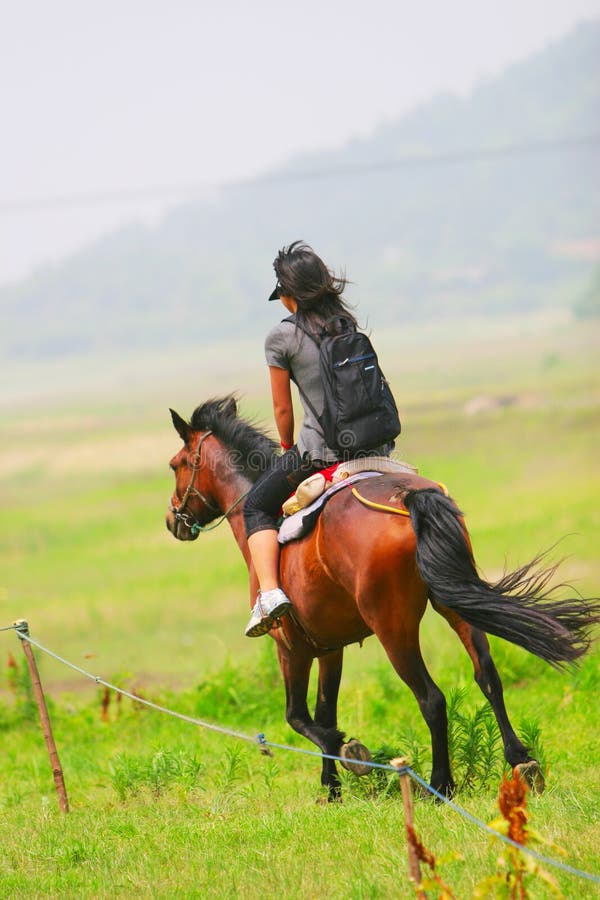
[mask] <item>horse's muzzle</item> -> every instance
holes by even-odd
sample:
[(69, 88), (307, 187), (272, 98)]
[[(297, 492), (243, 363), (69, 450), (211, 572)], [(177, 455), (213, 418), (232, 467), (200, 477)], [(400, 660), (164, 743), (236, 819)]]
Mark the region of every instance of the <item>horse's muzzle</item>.
[(175, 538), (181, 541), (192, 541), (197, 539), (198, 535), (198, 531), (192, 529), (186, 519), (185, 515), (180, 515), (173, 506), (170, 506), (167, 512), (165, 520), (167, 528)]

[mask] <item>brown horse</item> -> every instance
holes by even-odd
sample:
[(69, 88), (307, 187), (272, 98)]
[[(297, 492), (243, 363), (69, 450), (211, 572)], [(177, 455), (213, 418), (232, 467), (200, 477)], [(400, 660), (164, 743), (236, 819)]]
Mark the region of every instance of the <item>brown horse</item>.
[[(485, 631), (515, 643), (560, 669), (580, 657), (589, 646), (588, 629), (600, 619), (600, 606), (596, 600), (553, 600), (548, 585), (556, 567), (539, 569), (540, 557), (492, 585), (478, 576), (461, 512), (436, 484), (418, 475), (399, 474), (375, 476), (360, 483), (360, 493), (367, 500), (404, 513), (399, 515), (360, 503), (348, 488), (331, 497), (310, 534), (281, 548), (280, 581), (294, 609), (271, 634), (276, 642), (286, 693), (286, 718), (291, 727), (317, 745), (324, 754), (338, 756), (344, 747), (344, 735), (337, 727), (337, 701), (345, 646), (376, 634), (398, 674), (412, 690), (432, 736), (432, 787), (449, 796), (454, 787), (450, 769), (445, 698), (428, 673), (419, 647), (419, 628), (428, 600), (457, 633), (473, 663), (475, 680), (492, 706), (501, 734), (507, 763), (520, 768), (537, 790), (544, 789), (540, 767), (514, 732), (506, 711), (501, 682), (491, 655)], [(246, 540), (242, 513), (243, 501), (253, 482), (269, 465), (277, 448), (262, 432), (238, 417), (234, 398), (207, 401), (195, 410), (189, 424), (171, 410), (173, 423), (185, 445), (170, 462), (177, 484), (167, 516), (167, 527), (178, 540), (194, 540), (205, 529), (227, 519), (250, 571), (251, 604), (257, 588)], [(335, 761), (323, 758), (321, 781), (332, 800), (340, 793)], [(314, 658), (319, 660), (318, 693), (314, 718), (308, 713), (307, 698), (310, 671)]]

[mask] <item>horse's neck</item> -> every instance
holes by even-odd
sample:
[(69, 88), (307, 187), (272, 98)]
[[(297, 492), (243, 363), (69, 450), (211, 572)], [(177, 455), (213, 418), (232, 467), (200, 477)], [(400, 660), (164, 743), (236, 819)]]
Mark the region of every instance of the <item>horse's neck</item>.
[[(231, 468), (223, 471), (223, 475), (214, 480), (213, 491), (220, 508), (223, 513), (232, 507), (251, 487), (251, 482), (238, 472)], [(243, 518), (244, 501), (242, 500), (227, 518), (228, 522), (248, 568), (250, 569), (250, 556)], [(221, 473), (221, 469), (217, 461), (214, 471)]]
[[(258, 589), (258, 583), (252, 562), (245, 527), (243, 514), (244, 502), (243, 500), (228, 518), (228, 522), (245, 561), (249, 576), (250, 601), (252, 606), (256, 598)], [(239, 480), (238, 485), (240, 492), (237, 496), (240, 496), (251, 488), (251, 482), (247, 482)]]

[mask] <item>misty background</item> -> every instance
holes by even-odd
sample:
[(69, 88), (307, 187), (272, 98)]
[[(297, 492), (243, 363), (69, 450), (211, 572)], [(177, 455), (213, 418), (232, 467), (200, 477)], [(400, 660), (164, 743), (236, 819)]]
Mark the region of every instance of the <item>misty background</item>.
[(38, 3), (0, 4), (0, 95), (2, 130), (0, 177), (0, 349), (6, 398), (25, 385), (42, 390), (58, 366), (80, 373), (115, 367), (126, 357), (184, 353), (235, 338), (259, 338), (274, 320), (273, 306), (264, 302), (273, 285), (272, 261), (278, 248), (297, 238), (307, 239), (335, 270), (344, 270), (353, 283), (351, 293), (367, 326), (400, 329), (408, 323), (528, 315), (580, 318), (599, 314), (600, 194), (597, 186), (600, 139), (600, 2), (422, 3), (306, 3), (294, 7), (272, 2), (208, 4), (183, 2), (78, 3), (60, 0), (49, 8)]

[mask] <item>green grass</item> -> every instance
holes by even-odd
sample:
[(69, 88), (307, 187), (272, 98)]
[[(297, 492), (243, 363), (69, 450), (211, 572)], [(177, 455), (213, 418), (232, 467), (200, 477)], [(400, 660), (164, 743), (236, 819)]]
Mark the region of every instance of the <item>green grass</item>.
[[(102, 721), (100, 694), (84, 705), (65, 698), (51, 710), (73, 811), (65, 818), (57, 812), (48, 763), (34, 716), (24, 715), (22, 702), (5, 709), (1, 725), (6, 751), (3, 769), (12, 773), (0, 792), (4, 831), (0, 883), (7, 896), (293, 896), (411, 896), (405, 881), (406, 865), (402, 807), (393, 778), (385, 790), (376, 775), (361, 780), (346, 774), (343, 806), (316, 806), (318, 760), (277, 751), (270, 759), (250, 745), (184, 724), (126, 701), (110, 703), (108, 722)], [(592, 871), (597, 865), (594, 837), (599, 821), (597, 798), (589, 789), (594, 782), (594, 734), (589, 725), (589, 704), (599, 688), (598, 659), (589, 658), (579, 673), (561, 678), (546, 670), (510, 690), (510, 708), (521, 733), (538, 721), (543, 752), (549, 759), (547, 794), (528, 803), (533, 827), (546, 839), (567, 849), (569, 863)], [(305, 743), (284, 726), (273, 646), (268, 641), (258, 649), (255, 667), (229, 666), (191, 690), (151, 694), (155, 699), (188, 714), (226, 724), (252, 736), (259, 726), (270, 740), (301, 746)], [(345, 684), (341, 702), (345, 722), (387, 757), (408, 751), (416, 766), (427, 768), (429, 753), (425, 728), (405, 688), (391, 681), (389, 667), (377, 664), (367, 668), (361, 697), (355, 684)], [(441, 861), (440, 871), (459, 897), (468, 896), (472, 883), (495, 869), (498, 846), (451, 810), (418, 800), (415, 815), (420, 836)], [(495, 818), (495, 780), (460, 790), (458, 804), (486, 822)], [(566, 896), (595, 896), (585, 886), (562, 874), (558, 879)], [(469, 687), (467, 699), (454, 710), (471, 719), (482, 703)], [(465, 773), (465, 760), (454, 746), (456, 773)], [(540, 848), (557, 859), (556, 849)]]
[[(67, 818), (58, 814), (46, 751), (29, 697), (19, 641), (10, 631), (0, 634), (3, 660), (16, 659), (0, 688), (0, 811), (2, 818), (1, 897), (409, 897), (402, 806), (395, 777), (344, 775), (345, 803), (318, 806), (318, 760), (277, 750), (270, 759), (251, 746), (112, 698), (103, 722), (99, 687), (37, 652), (72, 808)], [(283, 721), (284, 697), (272, 642), (243, 639), (248, 607), (246, 571), (227, 525), (189, 545), (175, 542), (162, 523), (173, 482), (166, 463), (180, 445), (165, 408), (172, 404), (184, 415), (205, 398), (246, 384), (243, 411), (268, 418), (268, 399), (254, 377), (242, 378), (240, 361), (236, 384), (195, 371), (198, 392), (155, 383), (148, 395), (131, 391), (12, 411), (4, 416), (0, 524), (0, 626), (27, 617), (33, 637), (81, 667), (184, 713), (278, 742), (313, 749)], [(512, 337), (431, 334), (417, 347), (404, 334), (383, 340), (382, 360), (400, 401), (405, 428), (397, 450), (428, 476), (445, 482), (466, 515), (478, 561), (490, 578), (560, 541), (551, 557), (566, 557), (560, 574), (585, 595), (597, 594), (600, 574), (597, 539), (600, 522), (598, 333), (589, 325), (520, 332)], [(561, 675), (519, 649), (492, 640), (512, 722), (545, 762), (548, 791), (528, 803), (533, 829), (564, 849), (571, 864), (598, 873), (597, 707), (600, 655), (596, 648), (575, 672)], [(420, 633), (427, 666), (450, 702), (453, 764), (460, 788), (458, 803), (485, 822), (497, 817), (496, 790), (502, 767), (497, 738), (462, 647), (445, 622), (428, 610)], [(396, 676), (373, 638), (347, 650), (339, 707), (341, 728), (367, 743), (382, 761), (406, 753), (417, 771), (427, 776), (430, 760), (428, 732), (411, 693)], [(496, 869), (499, 846), (451, 810), (418, 800), (416, 810), (417, 833), (438, 858), (441, 875), (460, 898), (471, 896), (473, 885)], [(514, 403), (467, 416), (465, 406), (474, 396), (514, 396)], [(595, 897), (594, 885), (557, 873), (564, 896)], [(551, 896), (540, 885), (530, 896)]]

